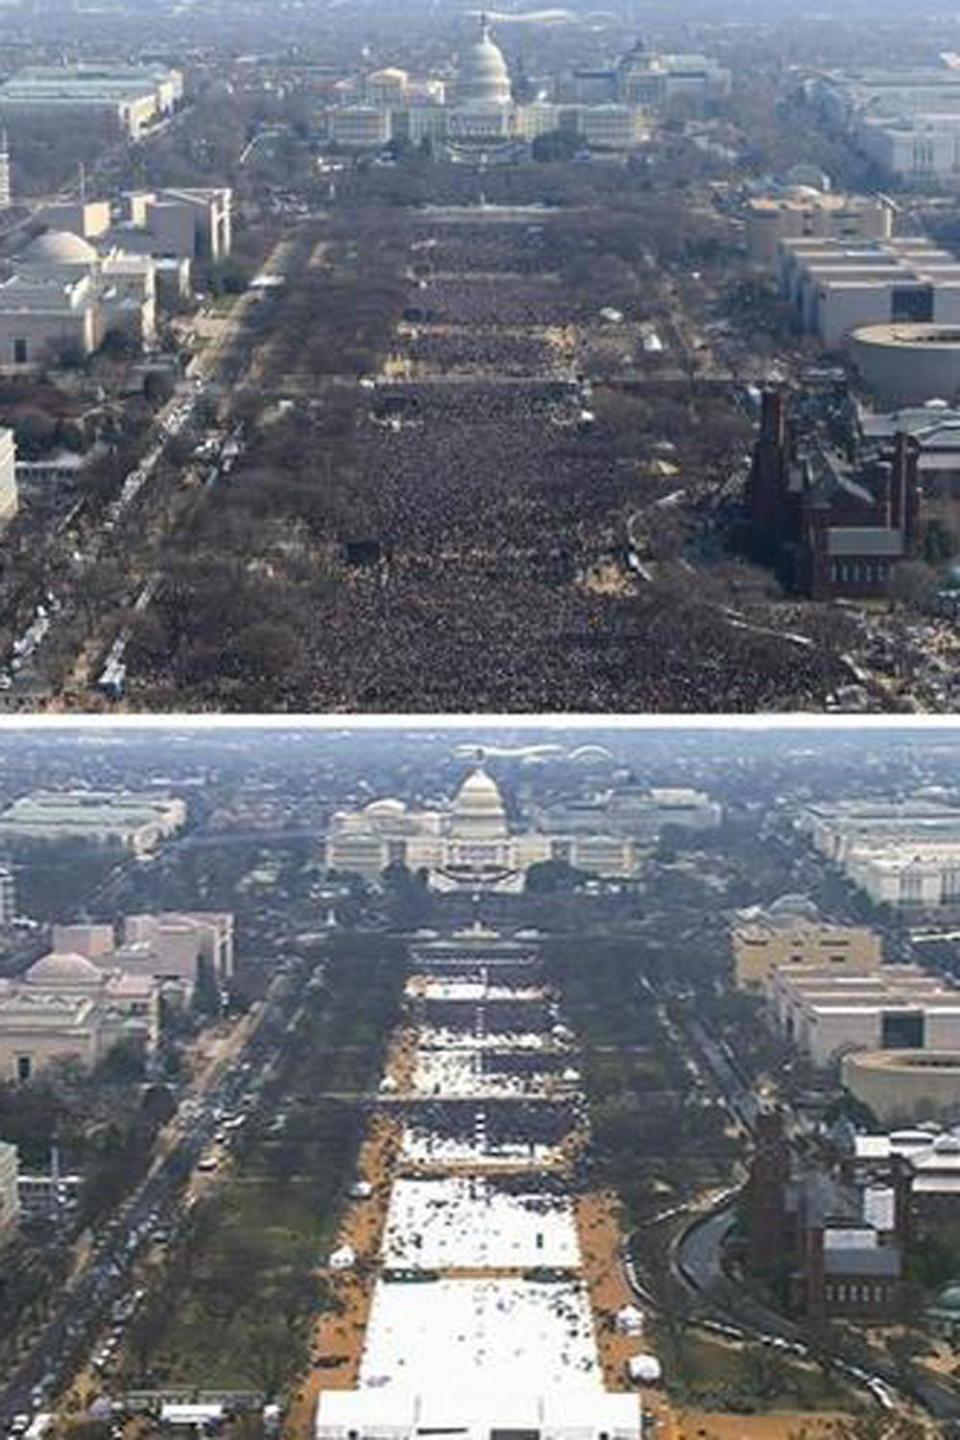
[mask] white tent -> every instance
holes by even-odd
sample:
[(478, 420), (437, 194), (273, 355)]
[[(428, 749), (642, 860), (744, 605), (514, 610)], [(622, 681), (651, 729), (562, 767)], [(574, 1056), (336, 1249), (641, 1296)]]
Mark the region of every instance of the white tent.
[(186, 1426), (200, 1428), (222, 1422), (225, 1407), (221, 1404), (187, 1404), (165, 1403), (161, 1407), (161, 1423), (176, 1426)]
[(616, 1320), (616, 1329), (618, 1334), (626, 1336), (633, 1336), (640, 1335), (643, 1330), (643, 1313), (639, 1308), (631, 1304), (627, 1304), (617, 1311)]
[(649, 1384), (659, 1382), (662, 1377), (662, 1368), (658, 1359), (651, 1354), (641, 1354), (629, 1358), (627, 1365), (629, 1379), (634, 1383), (642, 1383)]
[(356, 1252), (350, 1245), (343, 1245), (331, 1253), (329, 1260), (330, 1268), (336, 1270), (346, 1270), (352, 1268), (356, 1262)]

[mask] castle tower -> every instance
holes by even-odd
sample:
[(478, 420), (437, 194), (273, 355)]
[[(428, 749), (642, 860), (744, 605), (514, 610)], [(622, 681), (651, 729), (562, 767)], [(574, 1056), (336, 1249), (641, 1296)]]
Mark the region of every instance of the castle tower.
[(785, 1132), (782, 1111), (770, 1107), (758, 1115), (755, 1136), (755, 1148), (747, 1184), (744, 1190), (747, 1239), (746, 1263), (751, 1275), (770, 1274), (782, 1260), (785, 1240), (786, 1194), (790, 1171), (789, 1148)]
[(751, 534), (751, 547), (759, 557), (773, 558), (788, 531), (787, 474), (789, 439), (786, 397), (781, 389), (767, 388), (763, 393), (759, 433), (755, 446), (746, 494)]

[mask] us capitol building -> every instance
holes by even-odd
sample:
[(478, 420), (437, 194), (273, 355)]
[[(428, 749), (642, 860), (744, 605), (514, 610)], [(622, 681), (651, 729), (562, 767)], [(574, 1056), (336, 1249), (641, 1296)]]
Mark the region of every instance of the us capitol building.
[(624, 813), (623, 796), (611, 793), (607, 805), (594, 807), (588, 823), (559, 809), (538, 812), (537, 827), (511, 831), (504, 800), (497, 783), (482, 766), (471, 771), (447, 805), (415, 811), (398, 798), (376, 799), (360, 809), (340, 810), (333, 815), (327, 836), (325, 857), (328, 868), (378, 878), (389, 864), (403, 864), (412, 872), (427, 871), (430, 888), (442, 893), (483, 890), (504, 893), (521, 893), (530, 867), (553, 860), (607, 879), (627, 879), (639, 873), (647, 849), (664, 823), (676, 823), (708, 829), (719, 823), (720, 809), (695, 791), (649, 791)]
[(516, 102), (507, 63), (492, 35), (486, 15), (481, 15), (477, 37), (461, 51), (453, 82), (434, 79), (417, 82), (404, 70), (388, 68), (340, 85), (340, 102), (324, 110), (322, 118), (329, 144), (345, 150), (377, 149), (393, 141), (433, 142), (447, 159), (510, 158), (539, 136), (557, 131), (575, 135), (587, 149), (630, 150), (647, 138), (650, 112), (682, 96), (699, 103), (719, 97), (729, 89), (729, 73), (702, 56), (666, 56), (646, 51), (640, 43), (610, 69), (576, 71), (555, 86), (551, 98), (539, 96), (527, 103)]

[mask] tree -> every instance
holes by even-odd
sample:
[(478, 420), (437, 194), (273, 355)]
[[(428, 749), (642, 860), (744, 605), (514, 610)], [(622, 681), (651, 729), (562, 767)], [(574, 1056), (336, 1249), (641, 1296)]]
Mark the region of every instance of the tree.
[(212, 964), (208, 957), (202, 954), (197, 957), (196, 975), (192, 999), (193, 1009), (197, 1014), (211, 1018), (218, 1018), (221, 1012), (221, 1000), (219, 988)]
[(300, 672), (305, 662), (305, 647), (300, 633), (290, 624), (278, 620), (262, 619), (243, 627), (228, 644), (223, 646), (221, 672), (226, 677), (239, 678), (251, 686), (274, 685)]
[(39, 459), (51, 449), (55, 441), (57, 428), (56, 422), (47, 414), (38, 410), (29, 410), (16, 421), (15, 432), (18, 452), (24, 459), (31, 460)]
[(920, 561), (904, 561), (896, 566), (890, 584), (890, 597), (894, 602), (911, 610), (924, 611), (930, 608), (935, 599), (937, 588), (937, 576), (930, 566)]
[(143, 1047), (137, 1039), (130, 1037), (124, 1037), (111, 1046), (97, 1068), (97, 1077), (108, 1084), (117, 1083), (128, 1083), (142, 1080), (144, 1073), (144, 1060)]
[(589, 872), (575, 868), (566, 861), (550, 860), (536, 863), (528, 868), (525, 883), (526, 892), (533, 894), (548, 894), (573, 890), (590, 878)]
[(787, 1386), (788, 1374), (782, 1356), (764, 1345), (749, 1345), (744, 1352), (743, 1359), (746, 1384), (752, 1396), (763, 1402), (769, 1402), (783, 1393)]
[(144, 399), (155, 408), (160, 408), (172, 399), (176, 388), (173, 377), (168, 370), (150, 370), (145, 377), (143, 385)]
[(149, 1124), (157, 1130), (168, 1122), (176, 1115), (177, 1105), (170, 1087), (165, 1084), (153, 1084), (146, 1087), (142, 1102), (143, 1113)]
[(575, 133), (561, 130), (554, 130), (536, 137), (532, 143), (531, 150), (532, 158), (539, 163), (558, 163), (569, 162), (582, 147), (582, 141)]
[(48, 363), (54, 368), (64, 370), (80, 370), (86, 368), (89, 362), (89, 358), (82, 344), (74, 338), (64, 338), (50, 343), (47, 349)]
[(260, 1325), (251, 1331), (245, 1361), (246, 1368), (251, 1377), (260, 1387), (269, 1401), (278, 1393), (288, 1375), (298, 1368), (303, 1347), (292, 1342), (289, 1328), (275, 1323)]
[(428, 922), (433, 912), (433, 903), (428, 891), (426, 877), (422, 871), (413, 875), (405, 865), (395, 862), (387, 866), (383, 872), (382, 878), (388, 900), (392, 923), (399, 929), (413, 929)]
[(950, 560), (957, 552), (958, 545), (956, 532), (939, 517), (933, 515), (924, 527), (923, 536), (923, 556), (929, 565), (938, 565)]
[(246, 289), (250, 278), (249, 270), (238, 260), (232, 258), (213, 263), (209, 268), (207, 278), (210, 293), (215, 297), (240, 294)]
[(139, 351), (139, 346), (136, 339), (129, 331), (114, 328), (107, 331), (101, 347), (102, 353), (110, 359), (126, 361), (133, 359)]
[(137, 1311), (126, 1335), (126, 1349), (133, 1362), (135, 1377), (142, 1382), (146, 1380), (154, 1357), (166, 1336), (175, 1309), (173, 1287), (159, 1286), (151, 1289), (145, 1302)]
[[(199, 1283), (202, 1308), (215, 1323), (227, 1324), (247, 1303), (259, 1303), (259, 1295), (268, 1261), (266, 1237), (259, 1235), (240, 1235), (227, 1229), (215, 1229), (210, 1239), (214, 1254), (210, 1266)], [(212, 1217), (210, 1224), (217, 1227), (217, 1217)]]

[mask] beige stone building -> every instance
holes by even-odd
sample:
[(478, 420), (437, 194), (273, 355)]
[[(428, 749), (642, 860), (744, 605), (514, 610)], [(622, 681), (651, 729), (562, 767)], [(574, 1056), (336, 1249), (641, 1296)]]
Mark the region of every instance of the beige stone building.
[(112, 925), (96, 924), (61, 925), (54, 927), (53, 937), (55, 949), (74, 951), (101, 966), (114, 966), (126, 975), (180, 986), (188, 999), (195, 985), (199, 966), (206, 961), (214, 978), (222, 985), (234, 975), (234, 918), (230, 912), (165, 912), (129, 916), (124, 919), (119, 945)]
[(156, 273), (152, 256), (127, 253), (115, 247), (100, 255), (88, 241), (66, 231), (48, 231), (36, 238), (14, 262), (13, 274), (0, 285), (0, 365), (11, 367), (30, 366), (54, 361), (59, 351), (72, 350), (83, 357), (94, 353), (111, 332), (122, 334), (141, 347), (150, 345), (156, 336)]
[(71, 1000), (91, 1000), (99, 1007), (105, 1018), (112, 1017), (126, 1023), (124, 1033), (143, 1042), (151, 1051), (158, 1043), (161, 1017), (160, 1008), (161, 985), (153, 976), (144, 976), (124, 971), (117, 963), (114, 955), (105, 956), (104, 962), (97, 963), (76, 951), (53, 950), (31, 965), (19, 981), (7, 982), (8, 994), (28, 999), (50, 996)]
[(20, 987), (0, 991), (0, 1081), (24, 1082), (30, 1080), (46, 1066), (56, 1061), (74, 1060), (91, 1069), (125, 1033), (122, 1017), (108, 1014), (97, 999), (74, 997)]
[(120, 1040), (136, 1042), (151, 1053), (160, 1039), (163, 997), (189, 1003), (202, 964), (206, 960), (217, 983), (223, 985), (234, 972), (233, 917), (230, 913), (201, 912), (127, 916), (119, 944), (112, 925), (84, 924), (54, 926), (52, 951), (34, 963), (19, 980), (0, 980), (0, 1080), (28, 1080), (54, 1060), (74, 1059), (86, 1066), (95, 1066)]
[(217, 262), (228, 257), (232, 249), (232, 190), (222, 187), (199, 187), (130, 192), (125, 198), (125, 212), (115, 219), (107, 237), (124, 250), (155, 256), (189, 260), (206, 259)]
[(793, 186), (776, 195), (757, 196), (747, 202), (745, 217), (746, 241), (749, 260), (772, 271), (776, 265), (779, 247), (783, 240), (813, 238), (887, 240), (893, 233), (893, 206), (882, 197), (847, 195), (821, 191), (808, 186)]
[(842, 1084), (847, 1091), (870, 1109), (882, 1124), (901, 1124), (953, 1117), (960, 1111), (960, 1051), (910, 1051), (855, 1052), (844, 1057), (841, 1067)]
[(822, 967), (836, 973), (861, 974), (876, 970), (883, 962), (881, 937), (869, 928), (834, 924), (820, 920), (813, 909), (805, 910), (802, 897), (784, 897), (768, 909), (745, 913), (731, 932), (735, 985), (741, 989), (766, 989), (777, 970), (803, 967)]

